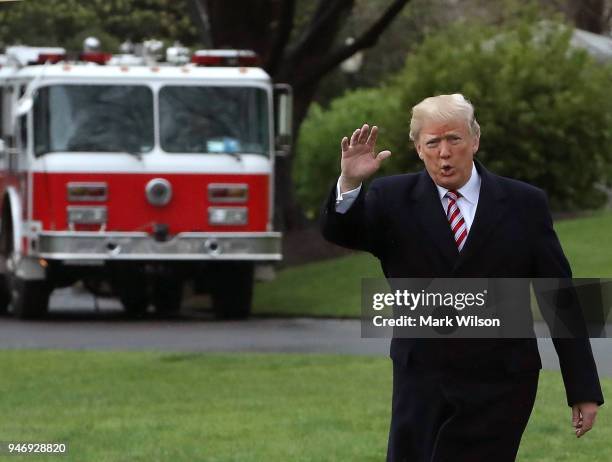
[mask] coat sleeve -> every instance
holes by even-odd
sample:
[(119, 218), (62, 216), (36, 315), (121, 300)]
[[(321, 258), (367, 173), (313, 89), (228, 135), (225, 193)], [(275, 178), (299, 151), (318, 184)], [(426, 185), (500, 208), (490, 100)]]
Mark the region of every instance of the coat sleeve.
[(384, 238), (382, 234), (384, 227), (384, 214), (381, 208), (381, 188), (379, 182), (373, 181), (369, 188), (362, 186), (359, 195), (346, 213), (339, 213), (335, 211), (336, 199), (336, 185), (333, 186), (321, 210), (320, 217), (320, 226), (323, 237), (327, 240), (342, 247), (369, 252), (380, 258), (382, 252)]
[[(538, 290), (538, 278), (547, 278), (558, 279), (566, 288), (559, 291), (554, 299), (556, 304), (554, 316), (545, 310), (541, 310), (552, 333), (556, 322), (561, 320), (570, 325), (573, 338), (559, 338), (552, 334), (553, 343), (558, 356), (566, 393), (567, 402), (569, 406), (581, 402), (596, 402), (601, 405), (604, 401), (596, 367), (584, 319), (576, 292), (571, 283), (571, 269), (554, 229), (545, 193), (538, 189), (534, 195), (529, 220), (532, 227), (532, 236), (535, 271), (534, 287), (540, 305), (545, 304), (543, 291)], [(545, 283), (550, 284), (550, 279)]]

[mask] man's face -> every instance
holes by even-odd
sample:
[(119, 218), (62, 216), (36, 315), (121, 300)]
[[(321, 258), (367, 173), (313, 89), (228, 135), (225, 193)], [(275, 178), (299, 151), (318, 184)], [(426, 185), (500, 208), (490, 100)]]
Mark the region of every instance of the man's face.
[(424, 161), (425, 167), (434, 182), (441, 187), (455, 191), (465, 185), (471, 176), (473, 157), (479, 146), (479, 138), (472, 135), (466, 122), (459, 120), (447, 122), (426, 122), (421, 129), (418, 139), (415, 145), (420, 158)]

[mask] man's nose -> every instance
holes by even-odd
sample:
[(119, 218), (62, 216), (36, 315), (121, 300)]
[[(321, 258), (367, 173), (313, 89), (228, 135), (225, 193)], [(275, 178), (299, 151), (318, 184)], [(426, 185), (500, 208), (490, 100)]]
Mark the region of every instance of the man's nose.
[(450, 148), (446, 140), (442, 140), (440, 145), (440, 149), (439, 154), (440, 152), (440, 157), (445, 159), (449, 157), (450, 157), (450, 152), (451, 154)]

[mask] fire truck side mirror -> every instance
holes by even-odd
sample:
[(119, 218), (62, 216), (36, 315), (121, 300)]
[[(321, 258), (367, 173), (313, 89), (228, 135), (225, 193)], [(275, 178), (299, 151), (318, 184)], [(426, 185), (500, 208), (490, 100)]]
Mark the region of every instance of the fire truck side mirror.
[(288, 156), (291, 150), (292, 138), (293, 100), (291, 86), (287, 84), (274, 84), (274, 106), (275, 128), (275, 148), (277, 156)]
[(18, 101), (16, 111), (16, 116), (19, 117), (24, 115), (30, 112), (34, 105), (33, 98), (29, 97), (23, 97)]
[(0, 138), (0, 156), (3, 156), (5, 152), (5, 144), (4, 140)]

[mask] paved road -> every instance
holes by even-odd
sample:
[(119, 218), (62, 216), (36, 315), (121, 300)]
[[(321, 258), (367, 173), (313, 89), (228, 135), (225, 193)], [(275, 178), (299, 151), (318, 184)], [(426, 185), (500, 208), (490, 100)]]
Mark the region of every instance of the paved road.
[[(349, 320), (299, 318), (279, 319), (257, 318), (246, 321), (215, 321), (209, 313), (192, 310), (177, 318), (136, 321), (125, 320), (122, 316), (120, 306), (115, 300), (103, 299), (98, 302), (98, 310), (94, 306), (94, 299), (90, 295), (69, 290), (55, 291), (51, 303), (51, 318), (44, 321), (28, 322), (18, 321), (8, 317), (0, 318), (0, 348), (49, 348), (103, 350), (142, 350), (220, 352), (271, 352), (330, 353), (364, 355), (387, 355), (389, 339), (361, 339), (359, 320)], [(612, 376), (612, 339), (593, 339), (592, 345), (601, 376)], [(558, 361), (550, 339), (538, 339), (544, 368), (558, 370)]]

